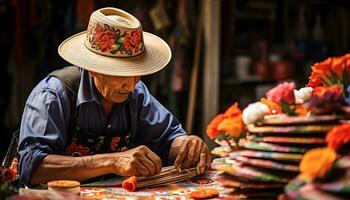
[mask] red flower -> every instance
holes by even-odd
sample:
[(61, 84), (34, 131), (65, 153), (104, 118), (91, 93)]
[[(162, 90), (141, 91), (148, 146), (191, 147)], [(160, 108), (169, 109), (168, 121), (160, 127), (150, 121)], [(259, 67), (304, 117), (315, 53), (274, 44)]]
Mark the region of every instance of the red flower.
[(280, 104), (283, 100), (284, 101), (291, 104), (292, 103), (294, 103), (295, 99), (294, 93), (295, 85), (293, 82), (287, 83), (289, 82), (286, 82), (282, 83), (273, 88), (266, 93), (267, 98), (270, 100)]
[(137, 47), (140, 44), (141, 40), (141, 32), (139, 31), (134, 31), (129, 35), (125, 36), (125, 41), (124, 39), (123, 47), (127, 50), (134, 50), (136, 46)]
[(134, 31), (131, 33), (131, 37), (134, 45), (137, 46), (140, 44), (141, 40), (141, 31), (137, 30), (138, 31)]
[(115, 39), (113, 34), (111, 31), (105, 30), (100, 26), (97, 26), (95, 30), (96, 31), (95, 35), (96, 41), (100, 48), (102, 52), (109, 51), (111, 51), (113, 48), (114, 43), (115, 45)]
[(118, 146), (120, 139), (120, 137), (113, 137), (111, 141), (111, 145), (110, 146), (111, 150), (116, 150), (117, 145)]
[(213, 139), (220, 134), (220, 131), (218, 129), (219, 124), (223, 121), (225, 117), (224, 114), (220, 114), (216, 116), (215, 117), (212, 121), (211, 121), (207, 127), (206, 131), (208, 136), (209, 136), (210, 139)]
[(350, 124), (342, 124), (344, 125), (339, 125), (334, 127), (327, 133), (326, 140), (328, 147), (334, 150), (335, 151), (339, 150), (344, 144), (350, 143)]
[(132, 176), (122, 182), (122, 187), (128, 191), (131, 192), (135, 191), (137, 187), (137, 178), (134, 176)]

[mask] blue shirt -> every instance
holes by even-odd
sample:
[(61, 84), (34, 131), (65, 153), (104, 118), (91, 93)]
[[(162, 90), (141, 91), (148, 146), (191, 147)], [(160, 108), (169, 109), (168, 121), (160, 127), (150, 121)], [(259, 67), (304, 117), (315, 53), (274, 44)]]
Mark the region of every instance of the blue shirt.
[[(109, 117), (104, 113), (100, 101), (101, 97), (94, 85), (93, 80), (84, 69), (82, 70), (76, 105), (76, 109), (78, 109), (77, 124), (80, 128), (91, 133), (119, 136), (131, 131), (133, 140), (132, 142), (135, 146), (144, 144), (161, 157), (163, 164), (169, 164), (168, 155), (171, 144), (174, 138), (186, 134), (181, 125), (171, 113), (164, 107), (151, 95), (142, 81), (138, 82), (133, 92), (129, 94), (128, 100), (122, 103), (115, 104)], [(70, 102), (63, 86), (58, 78), (54, 77), (46, 77), (33, 89), (26, 102), (21, 121), (20, 134), (18, 150), (19, 154), (19, 171), (22, 183), (28, 184), (32, 173), (35, 169), (45, 157), (50, 154), (63, 154), (65, 150), (67, 140), (66, 131), (69, 122), (70, 110)]]

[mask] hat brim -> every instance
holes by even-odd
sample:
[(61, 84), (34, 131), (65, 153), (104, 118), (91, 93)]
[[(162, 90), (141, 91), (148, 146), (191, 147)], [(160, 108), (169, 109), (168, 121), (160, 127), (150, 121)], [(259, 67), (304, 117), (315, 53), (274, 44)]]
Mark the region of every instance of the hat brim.
[(58, 49), (59, 55), (68, 62), (81, 68), (103, 74), (115, 76), (140, 76), (154, 73), (165, 67), (169, 62), (171, 58), (171, 51), (167, 43), (157, 36), (147, 32), (142, 32), (146, 50), (141, 54), (133, 57), (121, 58), (105, 56), (95, 53), (86, 48), (83, 41), (86, 39), (86, 31), (74, 35), (62, 42)]

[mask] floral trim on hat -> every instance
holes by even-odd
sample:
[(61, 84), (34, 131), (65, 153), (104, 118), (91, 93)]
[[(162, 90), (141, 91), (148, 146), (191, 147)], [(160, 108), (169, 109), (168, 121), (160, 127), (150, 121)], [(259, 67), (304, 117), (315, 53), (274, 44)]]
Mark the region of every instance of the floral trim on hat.
[(138, 29), (129, 31), (124, 29), (123, 33), (120, 29), (116, 29), (106, 24), (102, 26), (97, 23), (95, 27), (88, 28), (88, 32), (87, 34), (88, 40), (90, 44), (90, 48), (100, 51), (103, 54), (107, 53), (111, 53), (112, 55), (124, 57), (135, 56), (143, 52), (145, 48), (143, 43), (142, 30)]

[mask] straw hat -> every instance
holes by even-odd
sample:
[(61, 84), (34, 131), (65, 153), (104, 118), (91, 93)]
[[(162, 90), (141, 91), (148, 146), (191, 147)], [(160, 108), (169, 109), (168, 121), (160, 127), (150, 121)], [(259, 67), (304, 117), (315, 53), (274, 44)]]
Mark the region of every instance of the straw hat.
[(138, 76), (145, 75), (157, 72), (167, 65), (171, 57), (171, 51), (167, 43), (157, 36), (147, 32), (142, 31), (141, 23), (132, 15), (122, 10), (115, 8), (108, 7), (94, 11), (90, 17), (89, 24), (86, 31), (74, 35), (62, 42), (58, 49), (59, 55), (67, 61), (81, 68), (103, 74), (117, 76)]

